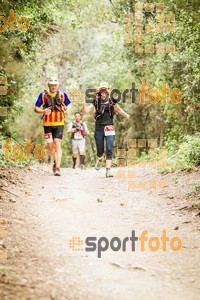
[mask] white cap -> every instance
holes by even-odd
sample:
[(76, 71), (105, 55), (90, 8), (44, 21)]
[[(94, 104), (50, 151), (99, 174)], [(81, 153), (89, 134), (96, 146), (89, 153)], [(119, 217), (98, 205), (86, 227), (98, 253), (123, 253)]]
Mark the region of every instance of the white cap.
[(58, 81), (57, 77), (51, 77), (48, 82), (48, 84), (59, 84), (59, 79)]
[(99, 90), (104, 89), (109, 89), (110, 87), (108, 83), (106, 82), (101, 82), (99, 86)]

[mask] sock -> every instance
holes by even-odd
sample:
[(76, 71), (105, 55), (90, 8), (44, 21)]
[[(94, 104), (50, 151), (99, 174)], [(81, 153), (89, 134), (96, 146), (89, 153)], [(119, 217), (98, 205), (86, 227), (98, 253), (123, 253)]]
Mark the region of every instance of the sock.
[(80, 164), (83, 165), (84, 165), (85, 161), (85, 155), (80, 155)]
[(75, 168), (76, 164), (76, 162), (77, 158), (73, 157), (72, 156), (73, 162), (73, 168)]

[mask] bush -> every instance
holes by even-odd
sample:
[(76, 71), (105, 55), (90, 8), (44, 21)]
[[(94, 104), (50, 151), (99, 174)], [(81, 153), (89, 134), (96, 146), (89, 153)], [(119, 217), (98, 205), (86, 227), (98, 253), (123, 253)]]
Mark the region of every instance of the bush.
[(165, 144), (169, 154), (168, 158), (168, 162), (172, 170), (173, 171), (177, 169), (186, 170), (191, 170), (194, 166), (197, 159), (200, 154), (200, 133), (195, 133), (197, 134), (184, 136), (181, 141), (181, 142), (176, 141), (178, 140), (171, 140)]

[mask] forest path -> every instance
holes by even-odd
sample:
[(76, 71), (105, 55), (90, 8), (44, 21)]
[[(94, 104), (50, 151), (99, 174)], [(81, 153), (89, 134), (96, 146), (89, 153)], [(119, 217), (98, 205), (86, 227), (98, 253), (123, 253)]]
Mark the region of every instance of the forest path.
[[(108, 300), (157, 299), (192, 299), (200, 299), (200, 262), (199, 258), (200, 236), (199, 217), (195, 217), (181, 209), (185, 202), (178, 198), (180, 188), (165, 174), (164, 179), (171, 180), (168, 185), (162, 189), (151, 190), (147, 189), (133, 190), (128, 189), (126, 179), (118, 179), (117, 174), (117, 168), (113, 169), (114, 178), (105, 178), (105, 170), (97, 171), (93, 169), (82, 170), (62, 169), (62, 177), (55, 177), (50, 171), (50, 166), (41, 166), (26, 170), (19, 174), (25, 183), (15, 189), (7, 189), (18, 195), (15, 201), (1, 201), (1, 216), (9, 221), (8, 235), (1, 246), (7, 249), (8, 259), (0, 259), (0, 292), (2, 300), (47, 299), (95, 300), (102, 299)], [(175, 235), (182, 240), (182, 249), (177, 252), (172, 251), (168, 242), (166, 253), (160, 249), (155, 252), (150, 251), (147, 240), (145, 244), (145, 251), (141, 252), (140, 242), (135, 242), (135, 251), (131, 250), (131, 240), (126, 243), (126, 251), (113, 251), (109, 249), (101, 253), (101, 258), (97, 258), (98, 252), (74, 251), (69, 248), (69, 240), (76, 236), (85, 241), (86, 237), (97, 237), (96, 245), (103, 236), (110, 240), (114, 237), (119, 237), (122, 242), (125, 237), (129, 237), (134, 229), (136, 236), (140, 236), (143, 231), (147, 230), (148, 240), (153, 236), (160, 238), (164, 228), (171, 240)], [(190, 179), (188, 174), (186, 179), (182, 176), (181, 186), (190, 186)], [(139, 178), (154, 176), (145, 171), (138, 174)], [(164, 177), (158, 174), (154, 174), (156, 181)], [(82, 244), (81, 248), (85, 249), (86, 245)]]

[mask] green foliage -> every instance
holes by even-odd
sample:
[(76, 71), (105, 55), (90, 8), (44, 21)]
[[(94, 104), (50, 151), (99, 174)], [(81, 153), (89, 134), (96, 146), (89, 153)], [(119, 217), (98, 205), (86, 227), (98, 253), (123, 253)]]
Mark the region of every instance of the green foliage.
[(149, 154), (148, 151), (143, 151), (140, 156), (137, 160), (138, 162), (143, 161), (149, 162), (149, 161), (153, 160), (158, 162), (158, 171), (164, 173), (173, 172), (176, 170), (189, 170), (193, 169), (198, 158), (200, 153), (200, 133), (195, 133), (197, 134), (182, 136), (177, 142), (177, 139), (171, 139), (166, 142), (165, 147), (165, 153), (163, 156), (163, 149), (158, 148), (154, 149), (154, 155)]
[[(117, 88), (122, 92), (126, 89), (130, 89), (133, 81), (138, 89), (144, 81), (148, 82), (149, 89), (155, 87), (161, 91), (162, 82), (166, 82), (170, 89), (176, 87), (181, 90), (183, 97), (182, 102), (176, 106), (169, 101), (169, 93), (167, 104), (151, 105), (147, 100), (144, 106), (139, 103), (139, 93), (136, 93), (136, 104), (131, 103), (130, 92), (125, 104), (121, 102), (120, 106), (131, 114), (129, 122), (118, 115), (115, 117), (116, 131), (116, 145), (124, 147), (127, 138), (157, 138), (159, 142), (159, 147), (163, 147), (165, 140), (169, 153), (169, 161), (172, 170), (179, 168), (183, 169), (192, 168), (199, 151), (199, 136), (194, 134), (200, 130), (200, 92), (199, 88), (200, 70), (199, 45), (200, 41), (199, 28), (199, 6), (197, 0), (190, 1), (172, 0), (165, 2), (166, 12), (174, 12), (176, 20), (176, 32), (161, 35), (157, 33), (147, 35), (145, 42), (155, 42), (174, 43), (177, 51), (173, 54), (154, 55), (136, 54), (134, 50), (134, 45), (124, 45), (124, 16), (128, 13), (134, 13), (134, 1), (111, 0), (107, 1), (83, 0), (70, 1), (58, 0), (19, 0), (13, 1), (5, 0), (0, 3), (1, 15), (8, 17), (10, 9), (13, 8), (17, 17), (26, 16), (30, 19), (30, 29), (24, 33), (20, 32), (15, 24), (15, 32), (6, 31), (0, 34), (0, 57), (1, 73), (6, 75), (8, 79), (8, 94), (0, 97), (0, 106), (8, 106), (8, 117), (0, 117), (0, 132), (5, 136), (23, 140), (29, 137), (36, 143), (42, 143), (43, 137), (42, 122), (40, 116), (33, 114), (33, 107), (39, 92), (46, 88), (47, 78), (53, 74), (60, 77), (62, 84), (61, 88), (69, 94), (70, 90), (80, 88), (83, 92), (88, 88), (94, 88), (103, 80), (108, 81), (113, 88)], [(63, 165), (68, 165), (71, 161), (70, 140), (64, 141)], [(94, 127), (94, 120), (92, 115), (84, 117), (92, 134)], [(73, 102), (72, 114), (82, 107), (78, 104)], [(156, 16), (145, 12), (145, 20), (149, 21)], [(86, 155), (92, 159), (93, 155), (92, 151), (88, 149)], [(73, 116), (66, 120), (66, 128)], [(156, 159), (161, 159), (158, 152)], [(190, 150), (186, 147), (190, 144)]]
[(0, 117), (0, 130), (3, 135), (12, 136), (11, 127), (13, 123), (23, 111), (23, 107), (20, 101), (22, 97), (21, 92), (24, 86), (27, 92), (29, 82), (31, 77), (32, 69), (30, 69), (31, 64), (35, 65), (36, 53), (40, 52), (42, 47), (44, 46), (47, 40), (53, 33), (58, 31), (59, 27), (57, 24), (55, 27), (55, 20), (60, 21), (58, 14), (59, 3), (56, 1), (48, 1), (44, 0), (38, 1), (26, 1), (16, 0), (15, 2), (6, 0), (0, 2), (0, 8), (1, 14), (7, 18), (10, 14), (10, 9), (13, 9), (16, 17), (26, 16), (30, 22), (29, 30), (23, 33), (19, 30), (15, 21), (15, 28), (14, 32), (10, 32), (9, 23), (8, 21), (8, 27), (6, 31), (0, 34), (0, 50), (1, 54), (0, 59), (0, 75), (6, 76), (8, 81), (8, 93), (4, 96), (0, 96), (0, 106), (7, 107), (8, 109), (8, 117)]
[(189, 135), (184, 136), (178, 141), (174, 139), (170, 140), (166, 143), (166, 147), (167, 147), (169, 153), (168, 157), (168, 161), (169, 165), (173, 171), (177, 169), (185, 170), (189, 170), (193, 168), (198, 157), (200, 153), (200, 133), (197, 133), (191, 136)]
[[(9, 140), (0, 135), (0, 167), (24, 167), (28, 165), (33, 161), (34, 161), (33, 155), (31, 155), (31, 159), (29, 161), (26, 156), (25, 151), (23, 157), (20, 159), (16, 159), (13, 155), (12, 151), (15, 146), (19, 144), (18, 143), (12, 139), (10, 144), (10, 148), (8, 152), (7, 151), (5, 147), (6, 143)], [(6, 157), (6, 153), (8, 153), (8, 157)], [(23, 145), (22, 146), (23, 148)]]

